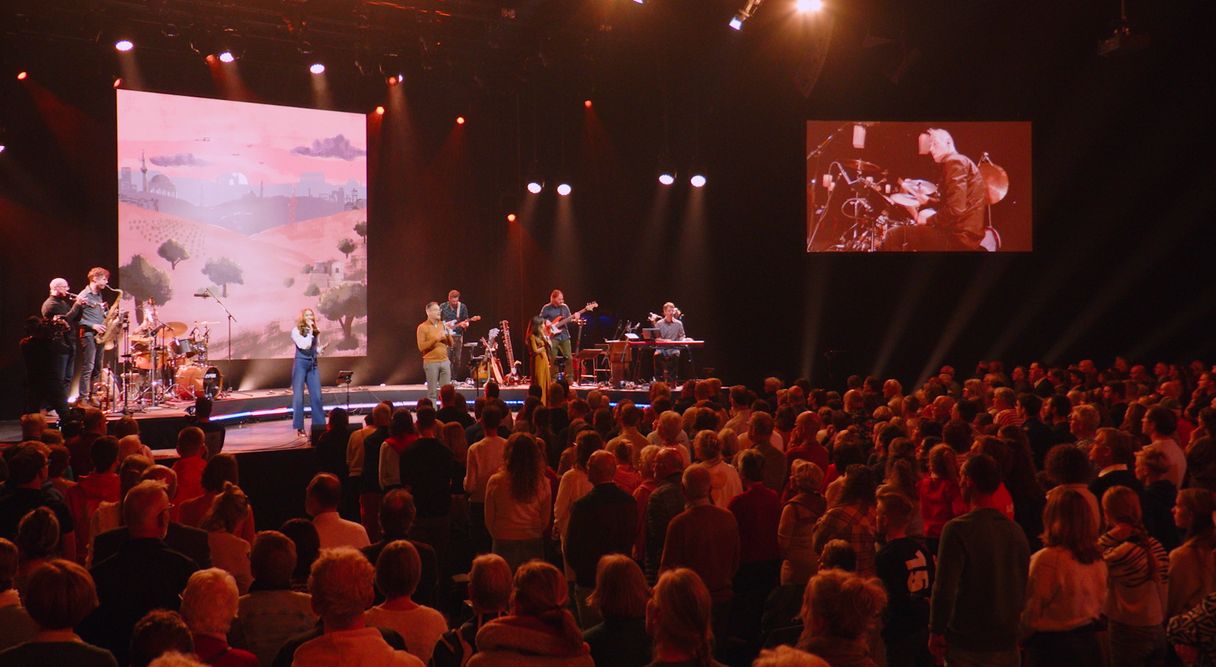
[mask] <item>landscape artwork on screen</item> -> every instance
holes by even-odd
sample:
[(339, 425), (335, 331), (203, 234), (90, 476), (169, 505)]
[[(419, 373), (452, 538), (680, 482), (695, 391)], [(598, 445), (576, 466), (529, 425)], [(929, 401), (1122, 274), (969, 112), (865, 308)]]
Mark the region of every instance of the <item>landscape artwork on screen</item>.
[(160, 322), (185, 322), (190, 332), (209, 330), (208, 347), (211, 360), (227, 359), (229, 342), (225, 306), (233, 314), (231, 352), (233, 359), (282, 358), (294, 355), (289, 331), (301, 310), (310, 306), (317, 313), (327, 356), (365, 356), (368, 348), (367, 293), (367, 170), (366, 117), (359, 114), (121, 90), (117, 92), (117, 136), (119, 263), (115, 284), (125, 291), (134, 326), (144, 319), (144, 309), (133, 305), (154, 298)]
[(1032, 218), (1031, 123), (1018, 121), (950, 122), (911, 122), (812, 120), (806, 126), (806, 248), (808, 252), (1025, 252), (1033, 250)]

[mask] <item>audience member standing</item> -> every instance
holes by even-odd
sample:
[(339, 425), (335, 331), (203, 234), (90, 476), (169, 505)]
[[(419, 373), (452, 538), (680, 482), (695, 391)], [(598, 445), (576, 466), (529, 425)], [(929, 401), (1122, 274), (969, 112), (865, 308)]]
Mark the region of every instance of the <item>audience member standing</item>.
[(802, 612), (803, 632), (798, 642), (798, 647), (824, 659), (833, 667), (876, 667), (879, 663), (871, 657), (867, 645), (867, 634), (872, 631), (887, 602), (887, 596), (879, 580), (836, 569), (827, 569), (812, 577), (806, 588)]
[(813, 547), (816, 553), (821, 553), (825, 544), (832, 539), (846, 540), (855, 551), (858, 575), (871, 576), (875, 575), (875, 539), (872, 514), (876, 487), (871, 469), (865, 465), (855, 464), (848, 467), (837, 504), (830, 507), (820, 520), (813, 534)]
[(1089, 450), (1089, 461), (1097, 472), (1096, 477), (1089, 483), (1089, 489), (1094, 496), (1101, 500), (1107, 490), (1115, 486), (1125, 486), (1134, 490), (1139, 496), (1144, 489), (1134, 473), (1135, 457), (1132, 438), (1114, 428), (1102, 428), (1097, 431)]
[(646, 610), (646, 623), (654, 644), (654, 659), (649, 667), (726, 667), (712, 658), (715, 633), (712, 626), (713, 604), (710, 592), (695, 571), (687, 568), (677, 568), (663, 572), (656, 584)]
[(423, 542), (408, 539), (416, 516), (416, 509), (412, 495), (404, 489), (395, 489), (384, 495), (380, 506), (379, 523), (383, 538), (361, 550), (371, 563), (376, 563), (382, 550), (392, 542), (400, 540), (408, 541), (415, 547), (420, 559), (420, 580), (411, 598), (419, 604), (434, 607), (438, 605), (438, 560), (434, 548)]
[(170, 500), (177, 505), (204, 494), (205, 490), (202, 485), (202, 477), (206, 462), (205, 434), (199, 427), (186, 427), (179, 432), (176, 448), (180, 458), (171, 466), (178, 477), (177, 494)]
[(372, 664), (382, 667), (423, 667), (423, 661), (405, 651), (395, 650), (387, 643), (379, 630), (365, 625), (365, 610), (373, 602), (375, 570), (363, 555), (347, 546), (323, 551), (313, 565), (309, 579), (309, 590), (314, 608), (321, 617), (323, 634), (300, 645), (294, 652), (294, 659), (291, 664), (297, 667), (320, 667), (341, 664), (357, 665)]
[(721, 450), (721, 445), (716, 432), (712, 430), (703, 430), (696, 434), (693, 443), (698, 460), (706, 466), (711, 476), (711, 502), (718, 507), (727, 508), (731, 500), (743, 492), (743, 484), (736, 468), (723, 460)]
[(944, 525), (950, 520), (966, 512), (967, 508), (959, 488), (959, 473), (953, 449), (949, 445), (939, 444), (930, 449), (928, 459), (929, 475), (920, 479), (917, 486), (927, 545), (931, 553), (935, 553)]
[(1162, 451), (1166, 456), (1170, 466), (1168, 478), (1176, 488), (1182, 488), (1187, 470), (1187, 460), (1185, 454), (1175, 438), (1178, 420), (1173, 411), (1159, 404), (1148, 409), (1143, 418), (1141, 425), (1144, 433), (1151, 441), (1143, 449)]
[(360, 520), (370, 538), (380, 540), (377, 521), (382, 493), (379, 470), (380, 466), (380, 451), (390, 434), (390, 428), (393, 412), (392, 404), (384, 401), (373, 408), (372, 415), (374, 430), (362, 439), (362, 456), (359, 503), (360, 507)]
[(277, 531), (262, 531), (255, 537), (251, 552), (251, 568), (254, 579), (249, 593), (239, 598), (237, 618), (230, 632), (232, 644), (254, 653), (261, 665), (270, 665), (280, 647), (289, 639), (314, 627), (317, 620), (308, 594), (291, 590), (291, 577), (296, 565), (297, 556), (295, 544), (285, 535)]
[(1212, 515), (1216, 505), (1212, 492), (1205, 489), (1194, 488), (1179, 491), (1173, 513), (1175, 524), (1183, 533), (1186, 541), (1169, 553), (1169, 591), (1168, 616), (1172, 617), (1193, 608), (1206, 595), (1216, 591), (1216, 560), (1212, 551), (1216, 546), (1216, 532), (1214, 528)]
[(904, 494), (892, 492), (880, 493), (877, 498), (876, 523), (877, 533), (883, 538), (883, 545), (876, 555), (876, 570), (887, 594), (888, 604), (883, 617), (882, 637), (885, 644), (885, 655), (889, 667), (928, 667), (934, 663), (927, 647), (929, 612), (929, 599), (935, 574), (934, 556), (926, 548), (922, 540), (908, 535), (908, 528), (917, 510)]
[(411, 538), (431, 545), (435, 550), (440, 563), (444, 563), (450, 536), (450, 515), (452, 503), (452, 490), (456, 469), (452, 451), (436, 437), (437, 424), (435, 411), (429, 407), (418, 411), (416, 424), (419, 438), (402, 452), (400, 459), (400, 477), (402, 485), (411, 491), (417, 511)]
[(1109, 621), (1109, 652), (1112, 667), (1164, 666), (1168, 648), (1165, 643), (1164, 626), (1168, 594), (1167, 582), (1168, 556), (1162, 545), (1148, 534), (1143, 524), (1138, 494), (1131, 487), (1116, 484), (1103, 494), (1102, 505), (1107, 529), (1098, 540), (1109, 572), (1110, 590), (1104, 612)]
[(469, 445), (463, 488), (469, 495), (470, 536), (475, 553), (482, 553), (488, 551), (491, 545), (485, 522), (485, 504), (486, 486), (491, 476), (504, 468), (504, 456), (507, 440), (497, 432), (504, 414), (496, 405), (488, 405), (482, 410), (481, 421), (485, 429), (485, 437)]
[(201, 661), (213, 667), (258, 667), (258, 661), (252, 652), (229, 646), (228, 634), (238, 610), (238, 592), (236, 582), (229, 573), (217, 568), (196, 571), (190, 578), (182, 594), (181, 615), (191, 632), (196, 654)]
[(30, 511), (39, 507), (46, 507), (55, 513), (60, 529), (60, 554), (71, 561), (76, 558), (74, 525), (70, 510), (57, 493), (49, 492), (43, 488), (47, 480), (47, 459), (41, 443), (27, 442), (18, 445), (7, 452), (8, 478), (3, 492), (0, 496), (0, 537), (12, 539), (16, 537), (19, 522)]
[(448, 627), (443, 615), (434, 609), (417, 603), (412, 598), (421, 577), (421, 562), (417, 551), (409, 541), (399, 540), (388, 544), (380, 553), (375, 566), (377, 587), (386, 599), (383, 603), (372, 608), (366, 614), (366, 621), (371, 625), (393, 629), (403, 637), (408, 651), (425, 663), (429, 663), (436, 643)]
[(495, 554), (483, 554), (473, 559), (469, 574), (468, 597), (474, 616), (460, 626), (447, 631), (439, 640), (432, 654), (431, 667), (463, 667), (477, 651), (476, 635), (482, 626), (506, 613), (509, 607), (513, 581), (510, 567), (502, 557)]
[(18, 549), (10, 540), (0, 538), (0, 652), (32, 638), (39, 628), (22, 605), (21, 598), (15, 586), (18, 564)]
[(686, 499), (682, 483), (682, 474), (684, 470), (684, 463), (678, 452), (672, 448), (658, 449), (656, 454), (655, 475), (658, 486), (648, 497), (644, 509), (645, 552), (644, 568), (648, 581), (656, 581), (661, 565), (669, 524), (674, 517), (684, 511)]
[(74, 667), (117, 667), (115, 656), (103, 647), (84, 642), (73, 630), (97, 607), (97, 592), (89, 575), (80, 565), (63, 559), (56, 559), (41, 565), (30, 577), (25, 603), (29, 615), (38, 626), (38, 631), (31, 640), (0, 652), (0, 666), (25, 667), (32, 665), (70, 665)]
[(1021, 528), (998, 511), (987, 506), (1000, 485), (999, 468), (991, 457), (982, 454), (971, 456), (963, 468), (959, 487), (971, 511), (947, 522), (943, 529), (938, 552), (936, 578), (930, 600), (929, 648), (936, 659), (945, 658), (950, 664), (1016, 667), (1020, 664), (1017, 648), (1018, 624), (1025, 600), (1029, 556), (1026, 538)]
[(468, 661), (468, 667), (509, 667), (543, 662), (547, 667), (592, 667), (594, 663), (575, 620), (567, 609), (567, 586), (565, 578), (556, 567), (542, 561), (531, 561), (520, 566), (515, 574), (510, 614), (493, 620), (482, 626), (476, 637), (478, 652)]
[(77, 483), (67, 491), (66, 500), (72, 514), (77, 558), (78, 562), (86, 562), (88, 551), (92, 538), (90, 531), (90, 518), (102, 502), (117, 502), (119, 498), (120, 482), (117, 472), (118, 462), (118, 442), (115, 438), (106, 436), (93, 441), (90, 452), (93, 472), (77, 477)]
[[(211, 567), (211, 560), (208, 533), (203, 530), (185, 525), (170, 519), (164, 540), (167, 547), (188, 557), (199, 568)], [(132, 538), (127, 526), (119, 527), (96, 535), (92, 549), (89, 555), (94, 566), (118, 552), (122, 545)], [(144, 469), (140, 476), (140, 481), (152, 481), (164, 485), (166, 494), (172, 497), (176, 484), (176, 476), (171, 468), (161, 465), (153, 465)], [(125, 493), (124, 495), (123, 512), (125, 517)]]
[(250, 562), (250, 543), (236, 534), (237, 527), (248, 515), (248, 503), (244, 492), (237, 486), (229, 482), (225, 483), (223, 491), (214, 498), (211, 509), (202, 522), (202, 528), (208, 531), (208, 540), (212, 560), (215, 566), (231, 574), (235, 581), (240, 595), (248, 592), (253, 579)]
[(1100, 620), (1107, 596), (1107, 568), (1097, 544), (1097, 527), (1086, 498), (1077, 490), (1063, 489), (1049, 495), (1044, 512), (1044, 547), (1031, 557), (1027, 583), (1027, 598), (1021, 621), (1026, 640), (1028, 667), (1044, 667), (1063, 664), (1078, 667), (1103, 667), (1104, 663), (1099, 636)]
[(641, 568), (628, 556), (613, 554), (601, 558), (597, 566), (595, 588), (589, 603), (599, 614), (604, 621), (584, 631), (584, 638), (590, 648), (591, 655), (597, 665), (611, 665), (621, 667), (643, 667), (652, 660), (652, 641), (646, 630), (645, 613), (650, 591)]
[(777, 492), (766, 486), (764, 482), (765, 457), (754, 448), (741, 453), (739, 459), (746, 491), (730, 500), (728, 508), (735, 518), (741, 544), (739, 566), (733, 582), (734, 597), (732, 616), (732, 630), (749, 641), (759, 641), (760, 620), (768, 594), (778, 586), (781, 560), (778, 545), (778, 528), (781, 512), (781, 502)]
[(574, 571), (576, 604), (580, 625), (584, 630), (599, 623), (602, 619), (596, 610), (586, 600), (595, 588), (597, 567), (601, 557), (611, 554), (628, 554), (633, 543), (637, 527), (636, 504), (631, 496), (615, 484), (616, 456), (609, 452), (600, 450), (593, 453), (588, 462), (588, 478), (593, 488), (573, 504), (564, 550), (567, 566)]
[(527, 561), (544, 557), (543, 537), (552, 513), (551, 487), (543, 472), (544, 458), (540, 446), (530, 433), (516, 433), (509, 438), (505, 452), (505, 469), (491, 476), (487, 484), (485, 513), (487, 529), (491, 536), (493, 551), (505, 559), (513, 571)]
[(169, 525), (170, 502), (163, 483), (148, 480), (137, 485), (128, 492), (122, 505), (128, 537), (115, 554), (95, 564), (92, 571), (100, 604), (79, 627), (82, 635), (88, 640), (110, 650), (121, 663), (125, 664), (130, 641), (131, 627), (150, 610), (158, 608), (177, 610), (180, 604), (180, 595), (197, 566), (190, 558), (169, 548), (164, 541)]
[[(593, 452), (602, 449), (603, 441), (599, 434), (591, 430), (578, 434), (575, 446), (576, 457), (574, 466), (563, 474), (559, 483), (553, 511), (554, 517), (554, 535), (561, 543), (563, 554), (570, 521), (571, 512), (574, 502), (591, 491), (592, 486), (587, 473), (587, 465)], [(567, 567), (567, 577), (573, 581), (573, 572)]]
[(687, 509), (672, 519), (668, 525), (661, 561), (661, 570), (688, 568), (696, 573), (709, 591), (713, 602), (714, 626), (719, 636), (725, 636), (725, 626), (733, 594), (732, 584), (739, 567), (741, 546), (739, 529), (734, 515), (727, 510), (713, 506), (709, 501), (710, 482), (709, 473), (702, 464), (696, 464), (683, 471), (682, 482)]
[(321, 473), (313, 477), (307, 488), (305, 502), (305, 510), (310, 516), (319, 536), (321, 549), (349, 546), (358, 549), (368, 546), (370, 542), (367, 532), (362, 525), (341, 518), (337, 512), (341, 499), (341, 483), (334, 475), (326, 473)]
[(783, 557), (780, 573), (780, 585), (785, 586), (798, 586), (800, 591), (817, 569), (818, 555), (813, 548), (813, 534), (816, 523), (826, 510), (826, 501), (820, 492), (824, 475), (823, 470), (816, 464), (808, 460), (794, 460), (791, 465), (790, 486), (793, 494), (783, 507), (778, 526), (778, 545)]

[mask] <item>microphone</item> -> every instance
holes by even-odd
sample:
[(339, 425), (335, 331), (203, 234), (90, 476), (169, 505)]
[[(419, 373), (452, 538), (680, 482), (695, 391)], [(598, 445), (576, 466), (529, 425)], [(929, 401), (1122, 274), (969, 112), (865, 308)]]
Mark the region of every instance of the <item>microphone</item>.
[(211, 295), (209, 289), (203, 288), (194, 292), (193, 296), (201, 298), (211, 298)]

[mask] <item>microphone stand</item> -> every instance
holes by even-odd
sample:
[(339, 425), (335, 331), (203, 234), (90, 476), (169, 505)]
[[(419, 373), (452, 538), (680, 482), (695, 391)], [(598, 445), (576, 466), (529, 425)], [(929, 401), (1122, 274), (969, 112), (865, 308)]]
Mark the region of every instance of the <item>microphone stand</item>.
[(216, 301), (226, 313), (228, 324), (227, 357), (227, 361), (232, 361), (231, 352), (232, 325), (236, 320), (232, 313), (220, 299), (209, 288), (205, 288), (206, 296)]
[(810, 252), (816, 237), (821, 227), (822, 220), (817, 217), (817, 193), (819, 186), (820, 158), (823, 152), (836, 136), (851, 124), (846, 123), (835, 130), (822, 142), (806, 156), (806, 160), (815, 159), (814, 165), (815, 169), (811, 185), (811, 210), (809, 214), (815, 217), (815, 225), (810, 236), (807, 241), (807, 251)]

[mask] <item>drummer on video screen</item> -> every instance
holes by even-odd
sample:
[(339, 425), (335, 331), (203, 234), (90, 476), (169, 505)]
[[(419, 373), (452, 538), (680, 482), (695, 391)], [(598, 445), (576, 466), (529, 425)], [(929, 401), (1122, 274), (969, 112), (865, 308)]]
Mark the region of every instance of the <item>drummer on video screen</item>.
[[(957, 150), (952, 136), (945, 130), (933, 128), (921, 134), (919, 140), (923, 152), (927, 152), (935, 162), (941, 165), (941, 175), (939, 189), (940, 200), (936, 210), (923, 208), (916, 224), (896, 227), (889, 232), (883, 242), (882, 249), (888, 251), (980, 251), (985, 229), (986, 190), (984, 181), (976, 164)], [(922, 205), (928, 200), (927, 194), (918, 188), (911, 188), (910, 194), (917, 196)]]

